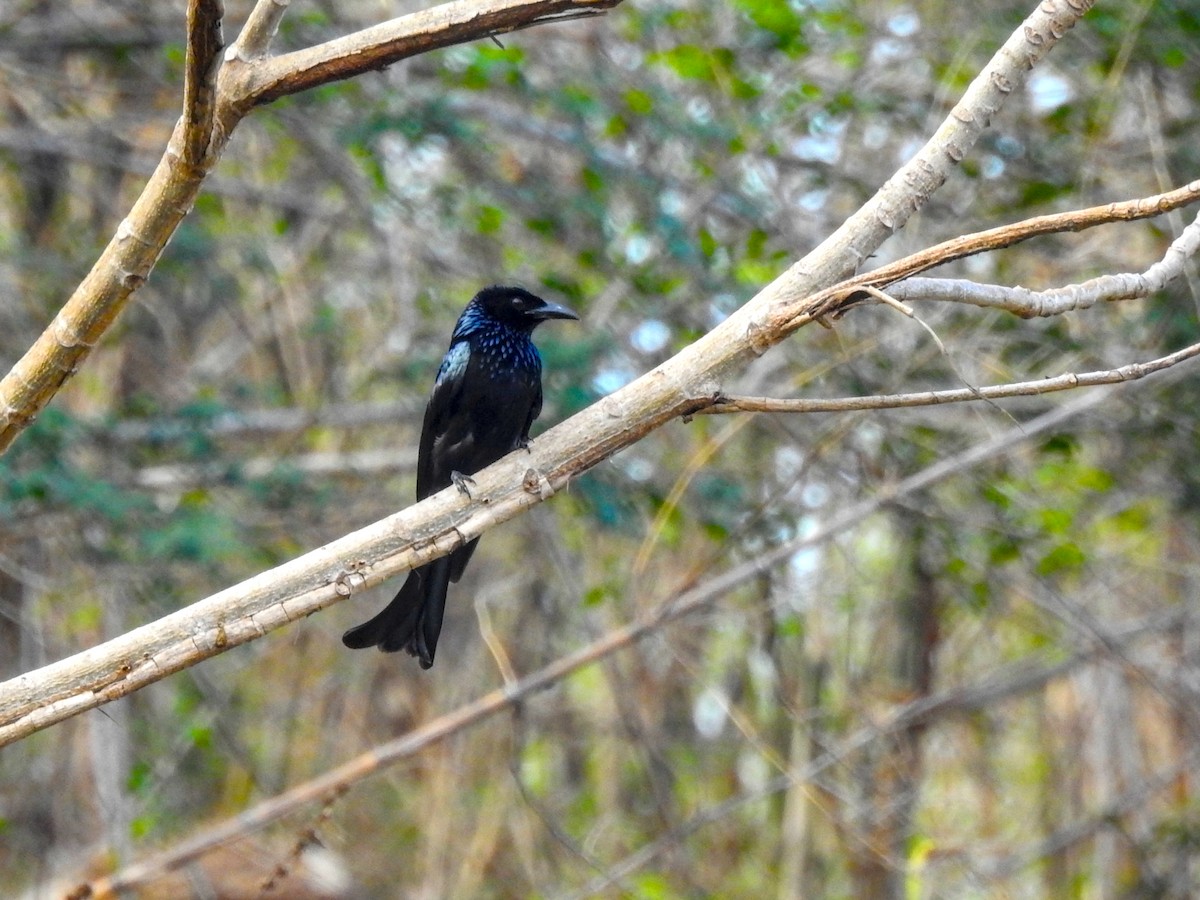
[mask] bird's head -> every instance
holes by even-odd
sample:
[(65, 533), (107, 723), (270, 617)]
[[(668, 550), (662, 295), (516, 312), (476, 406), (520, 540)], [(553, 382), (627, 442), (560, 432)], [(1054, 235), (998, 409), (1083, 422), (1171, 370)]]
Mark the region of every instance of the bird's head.
[(540, 323), (549, 319), (580, 319), (576, 313), (564, 306), (548, 302), (520, 287), (506, 286), (491, 286), (480, 291), (470, 303), (489, 317), (511, 327), (530, 333)]

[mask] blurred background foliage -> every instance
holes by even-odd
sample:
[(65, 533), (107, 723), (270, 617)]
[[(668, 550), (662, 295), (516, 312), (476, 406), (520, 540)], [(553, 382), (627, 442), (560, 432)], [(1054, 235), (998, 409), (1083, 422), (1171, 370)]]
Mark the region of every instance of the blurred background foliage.
[[(482, 284), (517, 281), (582, 312), (582, 325), (543, 330), (548, 423), (559, 421), (686, 346), (825, 237), (921, 144), (1033, 1), (631, 0), (600, 20), (549, 26), (443, 51), (255, 111), (129, 311), (50, 408), (0, 460), (0, 676), (10, 677), (117, 635), (409, 504), (421, 408), (456, 314)], [(1199, 743), (1200, 463), (1195, 378), (1181, 372), (1107, 396), (1065, 428), (883, 511), (650, 639), (353, 791), (317, 821), (317, 835), (342, 875), (289, 896), (454, 897), (1192, 897), (1199, 889), (1200, 809), (1192, 780)], [(997, 404), (840, 415), (709, 417), (668, 425), (487, 540), (453, 596), (437, 667), (424, 674), (407, 658), (344, 651), (337, 636), (391, 596), (382, 588), (0, 752), (0, 885), (5, 893), (120, 867), (451, 709), (501, 683), (499, 660), (525, 673), (628, 621), (659, 602), (828, 521), (835, 513), (1064, 401), (1060, 396)], [(13, 1), (0, 10), (0, 365), (11, 365), (52, 317), (119, 223), (164, 145), (180, 104), (183, 3)], [(955, 176), (872, 263), (966, 232), (1038, 214), (1154, 193), (1194, 178), (1200, 161), (1200, 15), (1187, 0), (1101, 2), (1010, 102)], [(777, 396), (838, 396), (1022, 380), (1149, 359), (1198, 339), (1195, 277), (1152, 299), (1033, 323), (978, 309), (921, 307), (948, 352), (916, 324), (880, 308), (859, 309), (831, 330), (808, 329), (739, 373), (726, 391)], [(954, 266), (953, 275), (1042, 288), (1149, 265), (1186, 220), (1173, 217), (1051, 238)], [(153, 896), (252, 896), (319, 813), (277, 827)], [(286, 16), (278, 48), (300, 48), (420, 7), (416, 2), (304, 2)], [(230, 0), (225, 33), (239, 28), (250, 4)]]

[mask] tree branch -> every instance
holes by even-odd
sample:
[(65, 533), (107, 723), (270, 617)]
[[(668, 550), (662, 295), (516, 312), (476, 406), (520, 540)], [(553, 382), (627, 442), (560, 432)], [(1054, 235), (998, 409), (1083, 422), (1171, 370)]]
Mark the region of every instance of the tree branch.
[(47, 329), (0, 382), (0, 451), (5, 450), (78, 368), (124, 306), (130, 295), (144, 283), (171, 235), (192, 206), (201, 184), (224, 144), (214, 142), (214, 125), (218, 100), (213, 74), (221, 46), (221, 3), (217, 0), (191, 0), (188, 7), (188, 41), (186, 53), (184, 107), (163, 155), (134, 206), (92, 268)]
[(694, 410), (694, 414), (725, 414), (739, 412), (807, 413), (920, 407), (962, 402), (1032, 396), (1084, 387), (1108, 385), (1137, 380), (1177, 365), (1200, 355), (1200, 344), (1193, 344), (1174, 353), (1142, 363), (1131, 363), (1112, 370), (1095, 371), (1080, 374), (1068, 373), (1038, 380), (991, 386), (887, 395), (850, 397), (829, 399), (781, 399), (762, 397), (717, 396), (710, 398), (697, 398), (697, 403), (707, 402), (711, 405)]
[(199, 661), (257, 637), (448, 552), (561, 490), (570, 480), (669, 421), (696, 409), (695, 397), (720, 394), (720, 377), (736, 364), (762, 352), (820, 314), (807, 297), (852, 270), (927, 200), (1031, 68), (1092, 5), (1086, 0), (1044, 0), (993, 57), (927, 145), (833, 235), (717, 327), (671, 359), (539, 437), (527, 450), (519, 450), (475, 475), (474, 499), (468, 502), (453, 486), (403, 511), (172, 614), (73, 657), (0, 684), (0, 745), (129, 693)]
[(258, 0), (246, 21), (236, 42), (229, 50), (229, 58), (234, 58), (249, 62), (265, 56), (289, 7), (290, 0)]
[(313, 47), (264, 60), (248, 69), (245, 79), (238, 89), (237, 103), (253, 106), (391, 65), (403, 59), (432, 50), (554, 21), (598, 15), (619, 4), (622, 0), (494, 0), (485, 4), (474, 0), (454, 0), (433, 8), (413, 13)]
[(216, 74), (220, 52), (224, 45), (222, 30), (223, 4), (220, 0), (190, 0), (187, 12), (188, 38), (185, 59), (182, 142), (182, 156), (185, 164), (195, 167), (200, 165), (206, 153), (211, 135), (216, 99)]

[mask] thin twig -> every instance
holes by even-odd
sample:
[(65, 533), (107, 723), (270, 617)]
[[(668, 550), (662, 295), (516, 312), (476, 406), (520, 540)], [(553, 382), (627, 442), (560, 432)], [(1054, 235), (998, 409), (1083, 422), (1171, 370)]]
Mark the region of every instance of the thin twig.
[(886, 395), (820, 399), (783, 399), (760, 397), (719, 396), (711, 399), (711, 405), (696, 409), (693, 414), (697, 415), (745, 412), (804, 413), (840, 412), (858, 410), (920, 407), (977, 400), (991, 400), (1023, 396), (1031, 396), (1079, 388), (1134, 381), (1170, 368), (1200, 355), (1200, 342), (1184, 348), (1171, 354), (1141, 363), (1131, 363), (1116, 369), (1096, 371), (1078, 374), (1070, 373), (1038, 380), (982, 387)]
[(1011, 877), (1039, 861), (1062, 852), (1073, 846), (1091, 838), (1106, 828), (1114, 828), (1120, 819), (1144, 807), (1150, 798), (1165, 791), (1194, 770), (1195, 759), (1189, 759), (1182, 764), (1163, 768), (1112, 799), (1089, 816), (1058, 829), (1045, 838), (1013, 852), (985, 868), (983, 874), (987, 879), (997, 881)]
[(382, 448), (377, 450), (319, 452), (274, 456), (250, 457), (235, 463), (227, 462), (166, 464), (141, 468), (130, 472), (127, 476), (114, 478), (114, 483), (150, 490), (179, 491), (202, 485), (228, 483), (232, 476), (241, 481), (255, 480), (294, 473), (315, 474), (325, 477), (346, 475), (358, 477), (383, 473), (409, 472), (416, 469), (415, 451), (403, 452)]
[(898, 311), (909, 318), (915, 318), (915, 313), (912, 308), (897, 300), (879, 288), (872, 285), (866, 285), (863, 289), (867, 294), (873, 297), (882, 303)]
[(282, 20), (288, 9), (290, 0), (258, 0), (246, 21), (236, 41), (229, 49), (228, 57), (248, 61), (259, 59), (266, 55)]
[(126, 419), (112, 424), (98, 418), (84, 424), (90, 435), (108, 442), (123, 443), (151, 442), (164, 443), (187, 440), (198, 434), (216, 438), (258, 437), (265, 434), (300, 432), (309, 428), (344, 428), (349, 429), (381, 424), (392, 424), (420, 414), (422, 401), (410, 397), (404, 400), (384, 402), (342, 403), (311, 409), (300, 407), (282, 407), (223, 411), (209, 417), (166, 416), (141, 419)]
[(932, 327), (917, 315), (913, 309), (884, 291), (872, 285), (868, 285), (863, 289), (868, 295), (873, 297), (889, 307), (898, 311), (902, 314), (918, 323), (934, 342), (941, 354), (949, 360), (950, 355), (945, 345)]

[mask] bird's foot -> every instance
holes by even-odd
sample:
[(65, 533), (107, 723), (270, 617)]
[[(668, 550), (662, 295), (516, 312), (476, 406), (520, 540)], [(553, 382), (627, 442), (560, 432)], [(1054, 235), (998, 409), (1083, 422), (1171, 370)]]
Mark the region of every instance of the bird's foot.
[(451, 472), (451, 480), (459, 492), (471, 499), (472, 495), (469, 486), (474, 486), (476, 483), (472, 477), (456, 471)]

